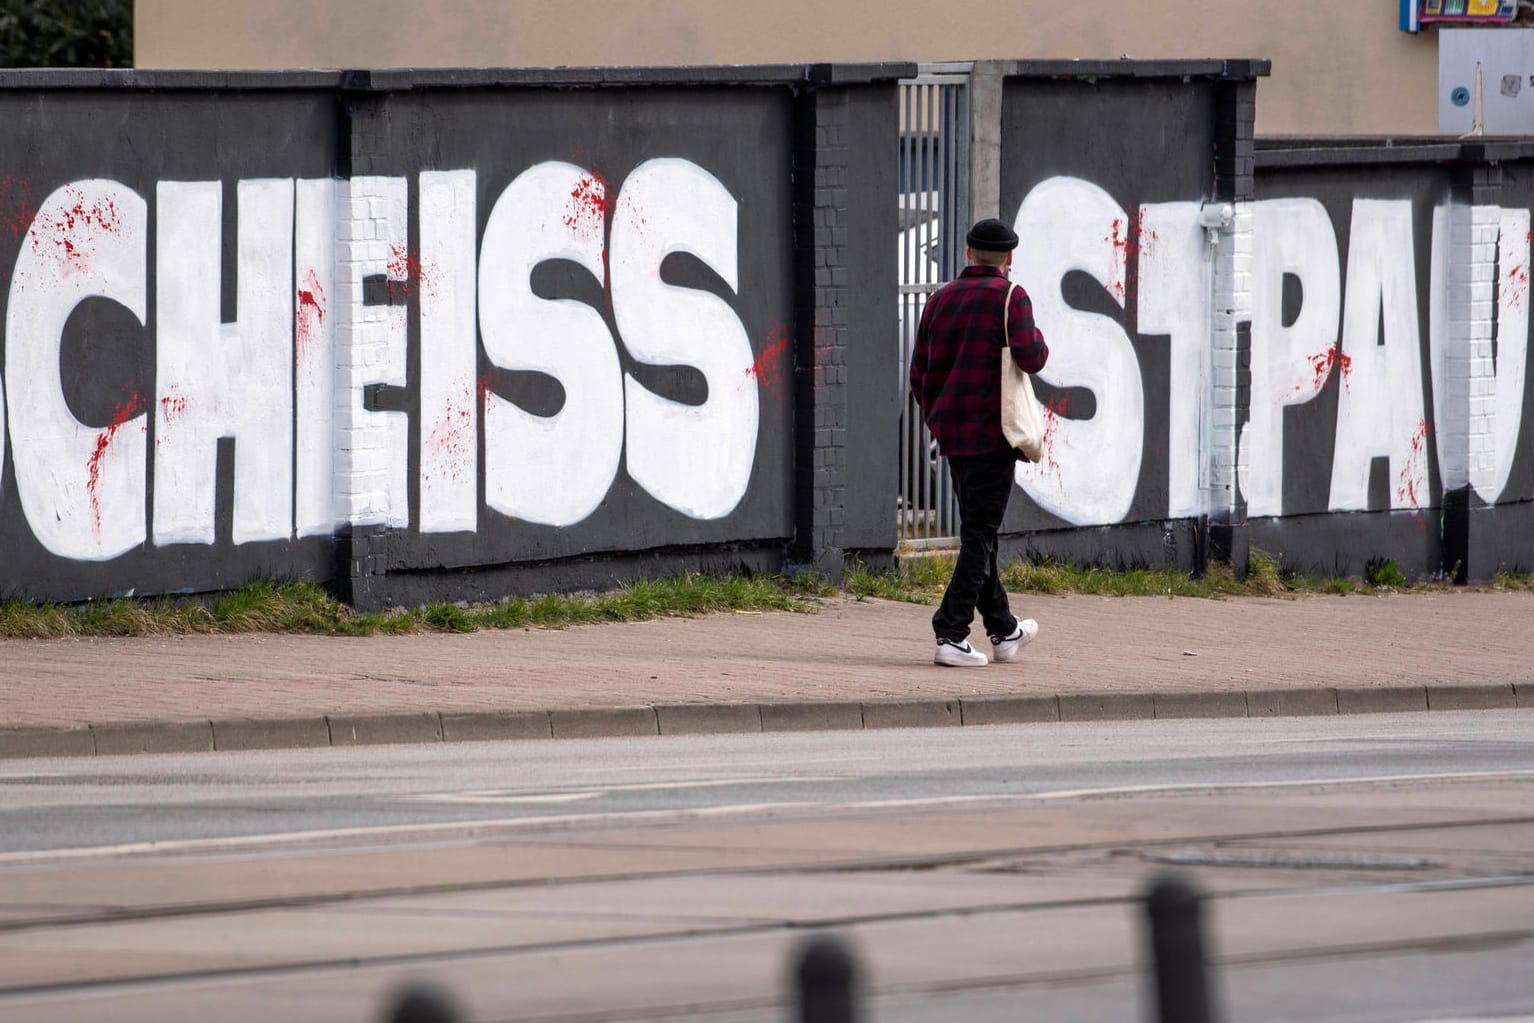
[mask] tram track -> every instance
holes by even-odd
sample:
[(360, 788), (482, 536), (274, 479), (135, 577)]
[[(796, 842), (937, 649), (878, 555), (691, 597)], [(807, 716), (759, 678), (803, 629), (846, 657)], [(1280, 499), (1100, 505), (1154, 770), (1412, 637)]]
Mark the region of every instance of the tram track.
[[(380, 904), (443, 896), (720, 877), (791, 877), (797, 875), (893, 874), (917, 871), (977, 871), (1024, 856), (1039, 871), (1053, 859), (1094, 854), (1154, 859), (1157, 851), (1191, 844), (1217, 848), (1237, 843), (1302, 841), (1310, 839), (1458, 831), (1463, 829), (1534, 825), (1534, 816), (1520, 815), (1347, 827), (1298, 828), (1172, 836), (1152, 841), (1107, 841), (1046, 846), (1013, 846), (939, 854), (784, 864), (754, 868), (684, 869), (465, 883), (407, 885), (309, 895), (148, 906), (76, 915), (0, 920), (0, 939), (32, 933), (122, 927), (193, 918), (227, 918), (232, 929), (247, 915), (285, 911), (350, 910)], [(191, 985), (378, 968), (420, 968), (454, 962), (634, 948), (701, 941), (711, 942), (820, 929), (850, 930), (973, 918), (999, 918), (1133, 908), (1138, 894), (1118, 892), (1087, 897), (1029, 899), (895, 911), (813, 915), (707, 925), (661, 926), (652, 931), (566, 940), (478, 944), (373, 955), (320, 956), (200, 969), (112, 973), (66, 981), (0, 984), (0, 1004), (10, 999), (165, 985)], [(1444, 892), (1494, 888), (1534, 889), (1534, 866), (1514, 874), (1421, 879), (1214, 887), (1208, 894), (1214, 904), (1226, 906), (1253, 899)], [(1534, 929), (1499, 928), (1471, 933), (1437, 934), (1410, 939), (1320, 945), (1221, 958), (1229, 966), (1247, 966), (1321, 959), (1506, 946), (1534, 941)], [(1007, 974), (952, 982), (958, 990), (1084, 982), (1128, 975), (1127, 967), (1086, 971)], [(890, 994), (935, 993), (946, 987), (896, 988)]]
[[(221, 818), (189, 826), (201, 790), (151, 778), (122, 814), (91, 820), (97, 794), (32, 803), (84, 822), (40, 829), (34, 847), (0, 853), (0, 1015), (21, 1023), (58, 1023), (92, 1011), (129, 1023), (220, 1014), (221, 1023), (255, 1023), (272, 1004), (298, 1023), (320, 1023), (354, 1011), (407, 977), (429, 976), (476, 1002), (468, 1018), (536, 1023), (613, 1023), (668, 1019), (715, 1023), (767, 1023), (787, 1006), (774, 980), (808, 931), (843, 933), (871, 964), (865, 993), (900, 1020), (1017, 1018), (1005, 1006), (1073, 1003), (1071, 1022), (1122, 1015), (1096, 1010), (1132, 1001), (1145, 964), (1136, 950), (1145, 883), (1164, 869), (1189, 873), (1205, 891), (1214, 962), (1234, 978), (1271, 984), (1256, 1000), (1281, 1004), (1295, 976), (1324, 978), (1317, 991), (1349, 983), (1348, 964), (1405, 992), (1468, 963), (1501, 986), (1481, 999), (1467, 979), (1455, 1009), (1515, 1007), (1534, 939), (1534, 774), (1517, 744), (1494, 756), (1460, 738), (1447, 756), (1391, 740), (1386, 753), (1370, 737), (1305, 767), (1280, 743), (1269, 767), (1231, 757), (1148, 771), (1132, 758), (1110, 769), (1030, 775), (993, 754), (996, 770), (956, 770), (948, 750), (919, 765), (899, 746), (896, 772), (866, 756), (857, 769), (774, 803), (769, 773), (714, 783), (724, 765), (688, 777), (623, 775), (541, 786), (509, 771), (453, 784), (412, 776), (410, 793), (376, 796), (340, 780), (322, 794), (252, 796), (284, 811), (266, 824), (214, 792)], [(135, 824), (126, 814), (159, 798), (180, 811), (169, 826)], [(949, 1003), (969, 1007), (990, 1001), (990, 1014), (948, 1016)], [(568, 792), (582, 792), (577, 812), (550, 814)], [(514, 818), (473, 804), (527, 806)], [(785, 769), (826, 775), (824, 753), (814, 766)], [(469, 807), (444, 821), (441, 806)]]
[[(100, 925), (305, 908), (380, 900), (619, 883), (642, 880), (771, 875), (917, 871), (972, 868), (999, 861), (1100, 853), (1127, 853), (1171, 849), (1195, 843), (1201, 846), (1374, 835), (1409, 832), (1534, 825), (1534, 814), (1380, 825), (1240, 831), (1217, 834), (1184, 834), (1155, 840), (1111, 841), (973, 849), (944, 853), (789, 862), (753, 867), (682, 868), (493, 880), (381, 886), (304, 894), (95, 909), (78, 913), (0, 919), (0, 935), (44, 929), (88, 927)], [(0, 864), (0, 882), (7, 875)]]
[[(681, 928), (620, 937), (479, 946), (388, 955), (315, 958), (209, 969), (113, 975), (60, 983), (0, 984), (0, 1006), (8, 1000), (71, 993), (294, 976), (332, 971), (403, 967), (417, 968), (478, 959), (542, 956), (561, 952), (624, 949), (702, 941), (712, 942), (774, 933), (829, 929), (845, 930), (966, 917), (999, 916), (1132, 906), (1139, 896), (1106, 896), (1095, 898), (843, 916), (803, 921), (788, 920), (703, 928)], [(1212, 957), (1212, 965), (1229, 968), (1419, 953), (1451, 953), (1534, 944), (1534, 927), (1347, 943), (1333, 943)], [(1093, 982), (1134, 976), (1140, 969), (1137, 963), (1090, 969), (1008, 973), (916, 985), (888, 984), (869, 993), (877, 996), (904, 996)], [(1395, 884), (1286, 890), (1221, 891), (1209, 896), (1222, 904), (1248, 898), (1278, 898), (1299, 895), (1358, 893), (1387, 888), (1399, 893), (1418, 886)], [(1534, 887), (1534, 875), (1484, 880), (1480, 887)], [(647, 1018), (640, 1015), (593, 1015), (537, 1017), (549, 1023), (582, 1020)], [(692, 1005), (693, 1012), (755, 1007), (750, 1000), (711, 1007)], [(1441, 887), (1429, 884), (1418, 890)]]

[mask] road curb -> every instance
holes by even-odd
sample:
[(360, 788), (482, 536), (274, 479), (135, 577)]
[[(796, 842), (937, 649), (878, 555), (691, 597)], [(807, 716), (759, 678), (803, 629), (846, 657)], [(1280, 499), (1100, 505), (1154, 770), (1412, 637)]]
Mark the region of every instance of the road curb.
[(866, 701), (862, 706), (863, 729), (875, 729), (923, 727), (957, 727), (963, 725), (960, 700), (947, 700)]
[(660, 735), (694, 735), (760, 733), (763, 729), (761, 710), (758, 704), (712, 704), (698, 705), (679, 704), (675, 705), (659, 705), (655, 707)]
[(1212, 692), (1043, 694), (870, 701), (802, 701), (778, 703), (670, 704), (594, 708), (347, 714), (285, 718), (241, 718), (210, 720), (117, 721), (83, 724), (0, 727), (0, 760), (164, 753), (268, 750), (375, 745), (811, 731), (980, 726), (1000, 724), (1321, 715), (1478, 710), (1534, 710), (1534, 684), (1481, 684), (1477, 685), (1353, 687)]
[(659, 734), (659, 720), (655, 706), (642, 706), (559, 710), (549, 711), (553, 738), (601, 738), (653, 736)]
[(1154, 715), (1156, 719), (1250, 717), (1247, 694), (1243, 692), (1212, 692), (1208, 693), (1174, 693), (1154, 695)]
[(206, 720), (194, 721), (182, 720), (178, 721), (118, 722), (107, 722), (90, 726), (94, 740), (95, 754), (104, 756), (117, 755), (208, 752), (215, 751), (214, 735), (211, 722)]
[(435, 712), (375, 713), (326, 715), (329, 728), (329, 744), (337, 747), (346, 746), (440, 742), (443, 738), (441, 716)]
[(324, 715), (310, 717), (284, 718), (238, 718), (211, 721), (215, 751), (246, 751), (250, 750), (311, 748), (332, 745), (329, 723)]
[(978, 725), (1058, 722), (1060, 718), (1059, 697), (1054, 695), (1042, 696), (1013, 696), (966, 698), (961, 699), (962, 723), (967, 726)]
[(1264, 691), (1251, 691), (1247, 692), (1248, 717), (1265, 717), (1335, 715), (1339, 713), (1339, 707), (1336, 688), (1319, 688), (1315, 689), (1283, 689)]
[(1496, 685), (1454, 685), (1427, 689), (1428, 710), (1510, 709), (1518, 706), (1517, 694), (1512, 684)]
[(530, 711), (442, 712), (441, 717), (444, 741), (450, 742), (549, 739), (554, 738), (549, 711)]
[(0, 758), (91, 756), (96, 754), (94, 735), (89, 725), (71, 726), (0, 727)]
[(1155, 718), (1155, 693), (1120, 693), (1098, 694), (1063, 694), (1059, 696), (1060, 721), (1065, 722), (1090, 722), (1151, 719)]
[(1398, 687), (1381, 686), (1377, 687), (1341, 687), (1337, 689), (1338, 711), (1343, 714), (1362, 713), (1388, 713), (1422, 711), (1430, 709), (1425, 686)]
[(859, 730), (864, 727), (863, 706), (860, 702), (826, 702), (765, 703), (760, 706), (763, 732), (842, 730)]

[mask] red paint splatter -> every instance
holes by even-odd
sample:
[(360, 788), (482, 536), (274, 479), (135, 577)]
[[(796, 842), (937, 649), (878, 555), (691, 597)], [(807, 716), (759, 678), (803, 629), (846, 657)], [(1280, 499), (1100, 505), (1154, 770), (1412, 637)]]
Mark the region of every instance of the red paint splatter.
[(590, 171), (582, 175), (570, 193), (563, 218), (565, 225), (580, 234), (588, 236), (602, 237), (605, 232), (607, 218), (612, 209), (613, 199), (605, 177), (598, 171)]
[(305, 287), (298, 289), (295, 325), (295, 364), (302, 363), (319, 324), (323, 322), (326, 310), (326, 296), (313, 269), (306, 271), (303, 283)]
[(437, 295), (434, 269), (405, 246), (391, 245), (386, 277), (391, 301), (397, 302), (415, 300), (423, 291), (433, 297)]
[(7, 176), (0, 177), (0, 230), (8, 230), (13, 239), (19, 239), (24, 235), (36, 217), (39, 206), (28, 181)]
[[(482, 377), (476, 384), (473, 395), (466, 388), (464, 403), (448, 400), (437, 423), (427, 437), (425, 443), (426, 449), (435, 456), (433, 463), (446, 466), (451, 479), (457, 480), (477, 455), (477, 444), (473, 409), (466, 403), (483, 394), (489, 379)], [(423, 471), (422, 480), (431, 480), (431, 474)]]
[(119, 429), (143, 411), (144, 401), (141, 395), (135, 392), (126, 403), (117, 405), (107, 426), (99, 432), (94, 449), (87, 462), (87, 489), (91, 504), (95, 530), (100, 533), (101, 521), (98, 488), (102, 459)]
[[(1340, 370), (1344, 386), (1350, 388), (1351, 357), (1341, 351), (1339, 340), (1325, 351), (1309, 357), (1313, 375), (1310, 388), (1313, 393), (1319, 393), (1331, 376), (1334, 369)], [(1295, 387), (1295, 393), (1305, 392), (1305, 384), (1300, 384)]]
[(1123, 257), (1124, 277), (1114, 282), (1112, 288), (1119, 299), (1126, 304), (1134, 298), (1136, 281), (1130, 277), (1131, 268), (1130, 257), (1132, 253), (1142, 257), (1150, 255), (1158, 239), (1156, 232), (1147, 230), (1145, 226), (1146, 210), (1140, 209), (1133, 221), (1126, 224), (1122, 218), (1114, 218), (1109, 234), (1103, 238)]
[(1426, 455), (1426, 440), (1432, 430), (1426, 420), (1421, 420), (1410, 441), (1408, 456), (1398, 476), (1396, 495), (1398, 500), (1405, 502), (1415, 509), (1421, 506), (1420, 496), (1417, 490), (1417, 469)]
[(89, 272), (95, 252), (95, 233), (116, 233), (121, 227), (120, 215), (111, 199), (98, 200), (87, 205), (83, 194), (72, 188), (65, 191), (65, 200), (74, 204), (63, 209), (50, 209), (45, 218), (39, 218), (33, 236), (34, 252), (40, 257), (51, 256), (61, 264), (64, 276), (78, 272)]
[(1042, 470), (1054, 474), (1063, 491), (1063, 478), (1060, 465), (1053, 450), (1061, 420), (1065, 417), (1068, 409), (1068, 398), (1064, 394), (1041, 403), (1041, 409), (1044, 431), (1042, 442), (1042, 458), (1038, 464)]
[(1117, 250), (1127, 253), (1129, 241), (1124, 222), (1121, 218), (1115, 218), (1112, 222), (1110, 234), (1103, 239), (1109, 242)]
[(745, 371), (747, 376), (755, 376), (760, 384), (779, 400), (783, 397), (782, 382), (782, 361), (790, 342), (787, 332), (780, 326), (773, 326), (769, 333), (766, 345), (749, 368)]
[(1156, 244), (1159, 240), (1158, 234), (1153, 230), (1147, 230), (1145, 223), (1147, 211), (1142, 207), (1137, 214), (1134, 226), (1134, 232), (1138, 240), (1138, 254), (1143, 258), (1152, 255)]
[(185, 396), (167, 396), (160, 399), (162, 410), (161, 418), (167, 424), (172, 423), (187, 411), (189, 403), (189, 398)]
[(1510, 307), (1523, 309), (1527, 298), (1529, 285), (1529, 270), (1527, 266), (1521, 265), (1515, 265), (1504, 274), (1503, 287), (1507, 293)]
[[(1112, 223), (1110, 234), (1104, 238), (1124, 258), (1126, 267), (1130, 243), (1129, 234), (1125, 229), (1124, 222), (1119, 218), (1115, 218)], [(1114, 281), (1113, 287), (1118, 297), (1122, 300), (1127, 301), (1125, 280)]]

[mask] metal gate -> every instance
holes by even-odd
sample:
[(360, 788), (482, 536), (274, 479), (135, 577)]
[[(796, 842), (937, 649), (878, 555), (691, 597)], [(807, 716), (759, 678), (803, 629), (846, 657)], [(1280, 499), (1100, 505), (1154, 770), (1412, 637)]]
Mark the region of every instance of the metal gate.
[(897, 502), (899, 540), (908, 547), (953, 545), (959, 532), (958, 511), (946, 463), (940, 458), (909, 391), (908, 374), (917, 325), (928, 296), (964, 268), (964, 237), (970, 209), (970, 149), (969, 64), (920, 65), (918, 77), (901, 81), (900, 90), (899, 189), (899, 295), (901, 392), (906, 395), (900, 426), (900, 491)]

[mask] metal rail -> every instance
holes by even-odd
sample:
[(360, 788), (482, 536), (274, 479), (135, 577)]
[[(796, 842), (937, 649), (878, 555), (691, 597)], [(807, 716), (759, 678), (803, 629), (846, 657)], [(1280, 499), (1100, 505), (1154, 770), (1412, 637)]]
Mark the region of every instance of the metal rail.
[(899, 430), (900, 467), (897, 506), (899, 540), (909, 546), (948, 546), (957, 542), (958, 510), (946, 464), (941, 460), (908, 387), (909, 371), (916, 332), (927, 298), (963, 268), (963, 228), (969, 212), (969, 64), (922, 65), (917, 77), (900, 84), (898, 300), (900, 329), (900, 388), (906, 395)]

